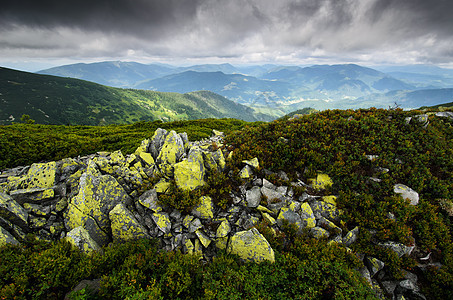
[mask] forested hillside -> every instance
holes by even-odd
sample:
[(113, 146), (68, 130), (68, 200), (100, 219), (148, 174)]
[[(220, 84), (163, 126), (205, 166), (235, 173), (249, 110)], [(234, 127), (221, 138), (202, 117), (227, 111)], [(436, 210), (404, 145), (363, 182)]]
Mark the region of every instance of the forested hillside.
[(140, 121), (148, 121), (161, 120), (165, 121), (186, 120), (205, 118), (233, 118), (251, 121), (273, 119), (269, 116), (255, 113), (253, 109), (233, 102), (219, 95), (207, 91), (193, 92), (184, 94), (114, 88), (82, 80), (45, 75), (40, 75), (3, 68), (0, 68), (0, 124), (9, 124), (20, 121), (21, 115), (28, 115), (39, 124), (74, 125), (93, 125), (128, 124)]

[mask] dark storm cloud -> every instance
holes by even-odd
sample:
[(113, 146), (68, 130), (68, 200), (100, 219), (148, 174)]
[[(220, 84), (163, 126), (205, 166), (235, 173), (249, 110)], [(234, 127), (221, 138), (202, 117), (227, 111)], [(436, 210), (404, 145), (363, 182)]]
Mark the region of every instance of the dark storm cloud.
[(75, 1), (33, 0), (16, 0), (3, 3), (0, 9), (0, 22), (1, 26), (18, 25), (51, 29), (57, 26), (77, 28), (84, 30), (94, 30), (106, 32), (143, 33), (154, 35), (168, 34), (167, 29), (177, 27), (178, 24), (183, 24), (194, 17), (198, 4), (198, 0), (172, 0), (158, 1), (136, 0), (132, 1), (126, 0), (79, 0)]
[(453, 1), (449, 0), (276, 0), (83, 0), (76, 1), (28, 0), (15, 0), (2, 3), (0, 10), (0, 56), (7, 56), (19, 52), (25, 55), (40, 55), (44, 57), (55, 55), (68, 56), (123, 56), (127, 53), (139, 53), (143, 56), (213, 57), (234, 57), (246, 60), (295, 60), (306, 57), (344, 58), (350, 61), (364, 59), (402, 59), (406, 56), (413, 60), (453, 62), (453, 57), (449, 49), (453, 49)]

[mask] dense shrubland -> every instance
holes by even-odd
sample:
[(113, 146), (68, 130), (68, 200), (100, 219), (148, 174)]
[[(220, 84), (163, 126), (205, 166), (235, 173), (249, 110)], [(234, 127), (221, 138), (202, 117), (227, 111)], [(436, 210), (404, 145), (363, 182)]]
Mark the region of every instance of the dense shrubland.
[(0, 169), (42, 161), (58, 160), (67, 157), (91, 154), (97, 151), (111, 151), (120, 150), (124, 153), (132, 153), (143, 139), (151, 137), (158, 127), (179, 132), (187, 132), (190, 140), (198, 140), (210, 136), (213, 128), (227, 133), (240, 129), (246, 124), (256, 124), (234, 119), (203, 119), (190, 121), (179, 121), (166, 123), (161, 121), (147, 122), (140, 122), (129, 125), (87, 126), (72, 126), (25, 124), (19, 123), (6, 126), (0, 126)]
[[(21, 246), (6, 245), (0, 248), (0, 298), (35, 298), (39, 299), (60, 298), (83, 279), (102, 278), (100, 296), (104, 298), (123, 299), (182, 299), (193, 298), (222, 299), (304, 299), (311, 298), (362, 299), (374, 297), (371, 289), (355, 269), (359, 267), (359, 261), (353, 252), (366, 254), (386, 262), (386, 267), (395, 278), (401, 277), (404, 269), (416, 272), (417, 258), (407, 256), (399, 257), (393, 252), (377, 246), (375, 242), (396, 241), (408, 245), (416, 244), (417, 250), (424, 255), (431, 253), (433, 260), (442, 264), (441, 268), (432, 267), (424, 273), (417, 273), (423, 294), (432, 299), (449, 299), (453, 288), (453, 259), (451, 202), (453, 198), (453, 121), (447, 118), (430, 116), (427, 128), (416, 122), (406, 123), (405, 119), (421, 112), (413, 111), (368, 109), (370, 110), (325, 111), (292, 120), (247, 124), (234, 120), (208, 120), (168, 123), (137, 123), (132, 125), (103, 127), (19, 125), (1, 127), (0, 151), (1, 167), (86, 154), (103, 150), (121, 150), (126, 153), (132, 152), (143, 138), (149, 137), (157, 127), (187, 132), (191, 140), (208, 136), (212, 128), (228, 132), (226, 144), (234, 154), (226, 167), (236, 175), (242, 166), (242, 160), (258, 157), (264, 173), (264, 168), (274, 171), (284, 170), (293, 181), (301, 178), (306, 182), (320, 170), (330, 175), (334, 183), (331, 189), (321, 193), (338, 195), (337, 206), (343, 210), (342, 227), (344, 233), (356, 226), (373, 230), (361, 230), (358, 241), (351, 246), (351, 254), (343, 246), (327, 245), (327, 241), (309, 238), (305, 232), (297, 234), (290, 225), (281, 235), (273, 236), (264, 223), (258, 226), (276, 252), (276, 263), (241, 263), (238, 258), (224, 253), (208, 264), (199, 263), (197, 257), (185, 256), (178, 252), (170, 253), (158, 252), (153, 241), (145, 240), (122, 244), (112, 244), (104, 249), (104, 256), (97, 253), (87, 256), (63, 241), (48, 244), (31, 240)], [(224, 187), (230, 184), (227, 177), (212, 173), (209, 179), (210, 189), (203, 191), (218, 196), (216, 204), (223, 206), (229, 202)], [(413, 206), (392, 192), (395, 183), (407, 184), (421, 195), (418, 206)], [(77, 299), (91, 299), (87, 289), (73, 296)], [(380, 182), (372, 181), (369, 177), (380, 178)], [(394, 215), (394, 219), (388, 217), (389, 211)], [(366, 155), (378, 155), (371, 159)]]

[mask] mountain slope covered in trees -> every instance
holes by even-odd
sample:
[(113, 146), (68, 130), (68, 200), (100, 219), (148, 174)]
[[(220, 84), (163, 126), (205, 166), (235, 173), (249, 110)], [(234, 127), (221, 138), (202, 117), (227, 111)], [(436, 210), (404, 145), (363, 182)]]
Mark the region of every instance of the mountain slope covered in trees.
[(164, 121), (209, 118), (235, 118), (249, 121), (268, 120), (272, 118), (262, 114), (256, 114), (253, 109), (236, 103), (221, 96), (208, 91), (194, 92), (183, 94), (115, 88), (81, 80), (45, 75), (40, 75), (3, 68), (0, 68), (0, 124), (9, 124), (14, 121), (18, 122), (23, 114), (28, 115), (38, 123), (49, 124), (94, 125), (131, 123), (141, 121), (164, 120)]

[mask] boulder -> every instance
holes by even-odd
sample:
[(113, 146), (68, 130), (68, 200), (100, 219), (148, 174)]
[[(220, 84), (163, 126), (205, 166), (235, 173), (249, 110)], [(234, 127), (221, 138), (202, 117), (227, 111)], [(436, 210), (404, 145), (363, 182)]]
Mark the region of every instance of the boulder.
[(155, 212), (159, 212), (163, 210), (162, 206), (158, 203), (158, 198), (157, 193), (155, 189), (151, 189), (147, 191), (146, 191), (139, 197), (138, 202), (145, 207)]
[(400, 194), (403, 199), (408, 200), (409, 200), (411, 205), (417, 205), (419, 201), (419, 194), (410, 188), (405, 185), (401, 184), (397, 184), (395, 185), (394, 186), (394, 191), (396, 194)]
[(166, 136), (163, 144), (158, 156), (157, 157), (156, 162), (159, 168), (164, 175), (169, 176), (173, 176), (173, 165), (180, 161), (180, 160), (185, 153), (184, 144), (182, 139), (176, 132), (172, 130)]
[(147, 231), (144, 226), (140, 224), (134, 216), (126, 207), (123, 203), (118, 203), (109, 213), (109, 217), (111, 224), (111, 228), (113, 241), (126, 241), (139, 239), (144, 238), (149, 238)]
[(12, 235), (6, 230), (2, 227), (0, 227), (0, 246), (2, 246), (8, 243), (9, 244), (19, 244), (19, 242), (15, 239), (13, 235)]
[(93, 251), (97, 251), (101, 250), (101, 249), (97, 243), (92, 239), (88, 231), (82, 227), (81, 226), (76, 228), (75, 228), (68, 232), (65, 238), (66, 240), (81, 250), (86, 253), (89, 253)]
[(348, 247), (356, 241), (358, 237), (359, 232), (359, 228), (357, 225), (356, 227), (348, 232), (343, 239), (343, 244), (347, 247)]
[(247, 191), (246, 192), (246, 198), (247, 206), (251, 208), (256, 208), (260, 204), (261, 198), (261, 191), (260, 187), (256, 186), (255, 186), (251, 189)]
[(28, 214), (26, 210), (17, 202), (10, 196), (8, 194), (0, 193), (0, 217), (1, 217), (27, 231), (28, 227)]
[(240, 171), (239, 175), (241, 179), (248, 179), (252, 177), (253, 173), (252, 168), (248, 165), (247, 165)]
[(112, 176), (108, 175), (95, 176), (84, 173), (80, 179), (79, 190), (78, 194), (71, 199), (65, 214), (65, 220), (67, 228), (71, 230), (80, 226), (86, 229), (96, 242), (101, 246), (108, 242), (108, 238), (106, 233), (110, 232), (110, 226), (109, 213), (118, 203), (128, 204), (132, 201), (126, 192)]
[(307, 202), (303, 202), (305, 203), (302, 203), (299, 211), (300, 216), (301, 216), (303, 227), (312, 228), (316, 226), (316, 220), (313, 212), (310, 206)]
[(57, 168), (57, 164), (53, 161), (54, 162), (42, 163), (34, 163), (30, 168), (27, 174), (27, 179), (26, 188), (51, 188), (54, 184), (55, 186)]
[(282, 207), (279, 214), (278, 215), (277, 220), (277, 224), (281, 229), (285, 221), (296, 226), (300, 229), (302, 229), (303, 228), (302, 223), (302, 219), (300, 215), (289, 207)]
[(153, 213), (152, 218), (155, 223), (159, 229), (160, 230), (164, 233), (166, 234), (170, 233), (172, 224), (171, 223), (170, 219), (167, 213), (163, 212), (159, 212), (157, 213)]
[(385, 264), (380, 260), (376, 258), (367, 256), (365, 260), (365, 263), (369, 270), (371, 277), (372, 277), (377, 273), (384, 268)]
[(51, 188), (30, 188), (26, 189), (21, 189), (13, 191), (10, 192), (11, 197), (21, 204), (28, 203), (39, 203), (43, 201), (49, 200), (54, 198), (55, 194), (53, 189)]
[(148, 147), (148, 152), (152, 154), (153, 158), (156, 160), (163, 145), (166, 137), (168, 133), (165, 129), (159, 128), (158, 128), (151, 139), (150, 143)]
[(204, 196), (200, 197), (200, 204), (192, 210), (192, 214), (196, 217), (197, 217), (201, 219), (211, 219), (214, 217), (214, 213), (213, 209), (214, 209), (213, 203), (211, 197), (207, 196)]
[(243, 160), (242, 163), (244, 163), (255, 169), (258, 168), (259, 168), (259, 163), (258, 158), (254, 157), (256, 158), (254, 158), (250, 160)]
[(237, 255), (244, 260), (257, 262), (268, 261), (274, 262), (275, 260), (274, 252), (272, 248), (266, 239), (259, 232), (255, 227), (251, 229), (246, 231), (241, 231), (234, 234), (231, 238), (228, 247), (229, 252)]
[(310, 206), (313, 212), (316, 219), (323, 217), (332, 221), (336, 221), (340, 215), (340, 211), (335, 206), (330, 203), (325, 202), (323, 201), (313, 200), (310, 202)]
[(407, 246), (403, 244), (391, 241), (389, 241), (387, 242), (379, 243), (378, 245), (382, 247), (387, 248), (391, 250), (396, 253), (399, 257), (402, 257), (404, 255), (410, 255), (415, 246)]
[(174, 165), (174, 177), (177, 187), (181, 189), (191, 191), (204, 185), (205, 183), (204, 179), (205, 175), (205, 171), (202, 152), (201, 149), (197, 147), (193, 147), (190, 151), (187, 160), (184, 160)]
[(310, 229), (310, 235), (314, 237), (315, 238), (328, 238), (330, 234), (329, 233), (328, 231), (320, 227), (314, 227)]
[(326, 174), (318, 174), (316, 178), (311, 179), (311, 181), (313, 189), (318, 190), (323, 190), (329, 188), (333, 185), (333, 182), (330, 177)]
[(273, 189), (271, 189), (265, 186), (264, 186), (260, 188), (261, 192), (267, 199), (268, 204), (275, 202), (279, 202), (283, 200), (284, 200), (285, 196)]
[(231, 227), (229, 222), (227, 221), (229, 220), (223, 220), (220, 224), (218, 228), (217, 227), (216, 236), (218, 238), (222, 238), (227, 237), (231, 230)]

